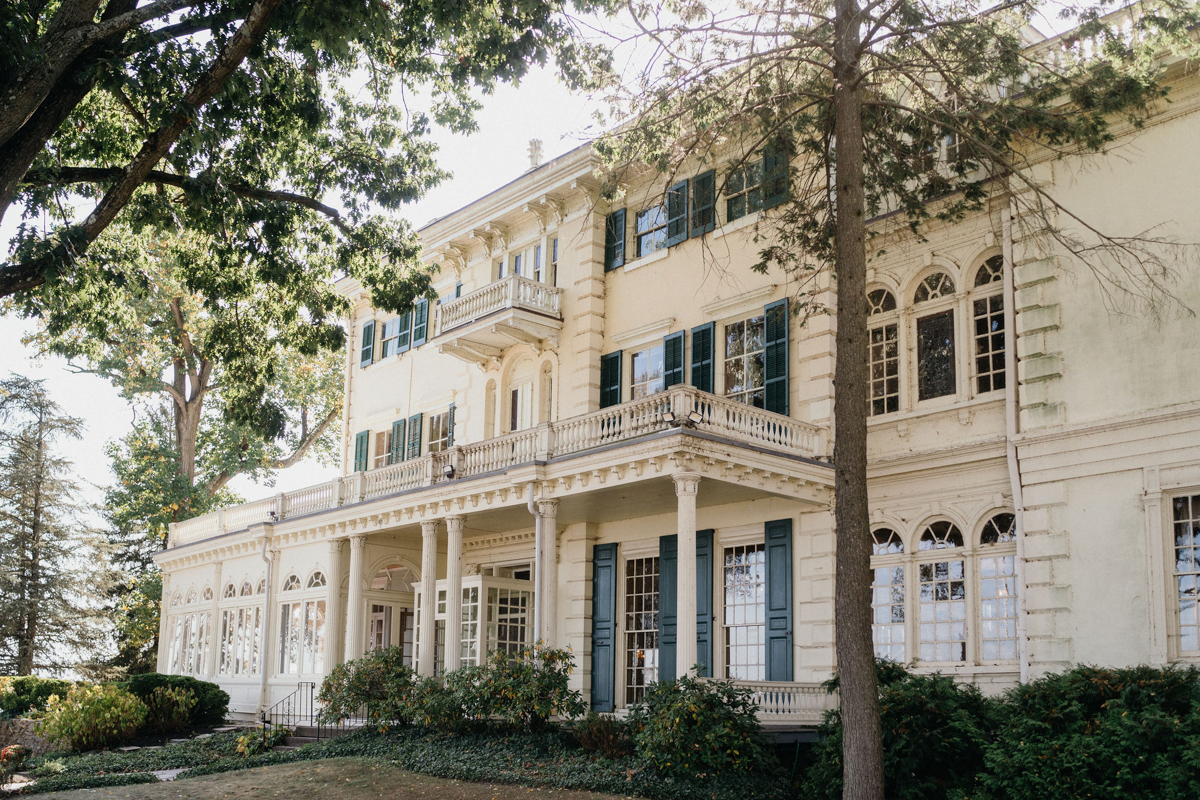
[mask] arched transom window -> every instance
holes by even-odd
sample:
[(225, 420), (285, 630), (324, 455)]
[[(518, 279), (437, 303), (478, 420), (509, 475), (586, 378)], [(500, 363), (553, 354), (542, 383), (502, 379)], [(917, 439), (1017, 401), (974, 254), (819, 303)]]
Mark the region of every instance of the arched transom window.
[(301, 587), (300, 579), (295, 574), (291, 574), (285, 580), (281, 591), (290, 591), (299, 590)]
[(233, 582), (226, 584), (222, 594), (223, 599), (227, 599), (236, 597), (236, 590)]
[(951, 296), (955, 293), (955, 285), (953, 279), (946, 273), (939, 272), (927, 276), (918, 286), (914, 293), (914, 303), (920, 303)]
[(317, 588), (326, 586), (326, 580), (324, 574), (320, 571), (315, 571), (310, 577), (306, 588)]

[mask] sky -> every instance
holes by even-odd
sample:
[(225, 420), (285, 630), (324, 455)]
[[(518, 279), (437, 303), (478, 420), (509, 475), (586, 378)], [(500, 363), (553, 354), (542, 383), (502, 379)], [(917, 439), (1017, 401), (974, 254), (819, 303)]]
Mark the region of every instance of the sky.
[[(522, 174), (529, 166), (528, 140), (542, 139), (545, 161), (569, 150), (586, 138), (584, 133), (593, 123), (591, 115), (597, 104), (582, 96), (572, 95), (554, 76), (552, 67), (533, 70), (518, 87), (505, 86), (483, 99), (484, 108), (478, 115), (479, 131), (467, 137), (435, 128), (434, 139), (440, 148), (439, 163), (454, 175), (404, 214), (415, 228), (461, 207)], [(22, 344), (22, 336), (33, 327), (28, 321), (12, 316), (0, 316), (0, 376), (13, 372), (45, 381), (50, 394), (70, 415), (82, 418), (86, 426), (83, 438), (69, 449), (85, 498), (101, 502), (103, 487), (114, 479), (104, 452), (106, 443), (120, 438), (129, 431), (135, 411), (105, 379), (72, 371), (64, 359), (55, 357), (34, 360), (34, 350)], [(254, 483), (244, 476), (234, 480), (229, 488), (250, 500), (326, 481), (337, 475), (339, 471), (308, 460), (278, 473), (274, 487)], [(19, 213), (15, 207), (9, 211), (0, 232), (0, 240), (6, 244), (14, 232)], [(80, 216), (87, 213), (81, 203)]]

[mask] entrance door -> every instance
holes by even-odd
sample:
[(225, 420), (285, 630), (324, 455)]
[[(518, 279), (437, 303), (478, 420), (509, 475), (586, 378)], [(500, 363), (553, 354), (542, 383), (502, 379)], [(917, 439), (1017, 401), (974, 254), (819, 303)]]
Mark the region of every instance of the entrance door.
[(372, 604), (369, 625), (369, 634), (368, 638), (370, 650), (379, 650), (391, 646), (391, 629), (392, 607), (387, 605)]

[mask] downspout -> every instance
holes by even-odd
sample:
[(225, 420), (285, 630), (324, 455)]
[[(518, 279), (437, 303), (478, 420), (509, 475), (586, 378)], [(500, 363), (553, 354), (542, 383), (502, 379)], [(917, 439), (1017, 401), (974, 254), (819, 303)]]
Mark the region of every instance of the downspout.
[(528, 485), (527, 507), (535, 522), (535, 552), (534, 573), (535, 589), (534, 622), (535, 644), (540, 637), (542, 630), (542, 564), (543, 532), (542, 518), (534, 500), (534, 489), (535, 483), (531, 481)]
[(260, 699), (256, 716), (261, 716), (266, 711), (268, 696), (268, 669), (269, 655), (271, 651), (270, 622), (270, 612), (273, 594), (273, 560), (267, 556), (267, 550), (270, 537), (264, 531), (264, 535), (260, 554), (266, 565), (265, 570), (266, 589), (264, 596), (262, 639), (262, 648), (260, 654)]
[(1015, 577), (1017, 588), (1017, 609), (1016, 630), (1018, 642), (1020, 681), (1025, 684), (1029, 679), (1030, 665), (1026, 613), (1025, 532), (1022, 482), (1015, 438), (1018, 432), (1017, 362), (1015, 312), (1015, 280), (1013, 263), (1012, 212), (1011, 205), (1004, 215), (1002, 226), (1004, 321), (1007, 338), (1005, 353), (1006, 454), (1015, 518), (1014, 525), (1016, 540)]

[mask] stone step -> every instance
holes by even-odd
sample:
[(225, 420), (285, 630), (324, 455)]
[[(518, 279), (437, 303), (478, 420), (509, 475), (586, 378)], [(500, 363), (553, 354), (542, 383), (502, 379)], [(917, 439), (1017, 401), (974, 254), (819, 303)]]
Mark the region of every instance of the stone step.
[(284, 746), (297, 747), (317, 742), (317, 738), (314, 736), (287, 736), (284, 740)]

